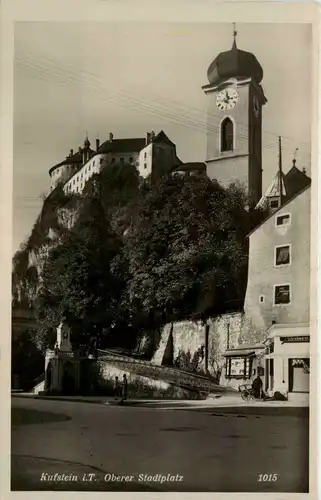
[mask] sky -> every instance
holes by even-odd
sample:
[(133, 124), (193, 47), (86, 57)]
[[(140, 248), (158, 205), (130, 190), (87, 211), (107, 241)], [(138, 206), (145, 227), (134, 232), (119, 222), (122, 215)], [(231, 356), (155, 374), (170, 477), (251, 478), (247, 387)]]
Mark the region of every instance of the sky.
[[(16, 250), (29, 234), (42, 205), (42, 195), (48, 191), (50, 182), (48, 169), (66, 157), (71, 149), (77, 150), (83, 143), (87, 132), (94, 149), (96, 136), (103, 142), (112, 131), (114, 138), (144, 137), (147, 131), (164, 131), (176, 145), (178, 156), (184, 161), (204, 161), (206, 157), (206, 97), (201, 87), (207, 83), (207, 68), (219, 52), (229, 50), (232, 45), (233, 24), (219, 23), (188, 23), (50, 22), (17, 22), (15, 27), (14, 96), (14, 152), (13, 249)], [(311, 172), (310, 161), (312, 82), (311, 78), (312, 44), (311, 26), (307, 24), (252, 24), (237, 24), (237, 44), (240, 49), (254, 53), (263, 68), (264, 74), (262, 85), (268, 101), (263, 110), (263, 189), (267, 188), (278, 166), (278, 135), (282, 136), (282, 152), (284, 173), (291, 168), (294, 151), (297, 147), (297, 166)]]

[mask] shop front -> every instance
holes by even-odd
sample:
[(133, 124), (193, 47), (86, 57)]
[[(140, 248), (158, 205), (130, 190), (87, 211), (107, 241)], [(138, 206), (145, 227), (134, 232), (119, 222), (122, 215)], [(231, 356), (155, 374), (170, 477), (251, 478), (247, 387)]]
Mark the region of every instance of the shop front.
[(224, 354), (225, 360), (225, 370), (223, 370), (220, 382), (221, 385), (229, 386), (238, 389), (239, 386), (245, 384), (251, 384), (254, 379), (259, 375), (264, 383), (264, 368), (262, 358), (264, 351), (264, 345), (259, 344), (254, 346), (246, 345), (241, 345), (236, 348), (227, 350)]
[(269, 331), (268, 339), (266, 341), (265, 370), (266, 375), (265, 380), (265, 391), (271, 395), (278, 391), (292, 399), (297, 399), (300, 395), (308, 398), (310, 382), (310, 336), (309, 325), (273, 325)]

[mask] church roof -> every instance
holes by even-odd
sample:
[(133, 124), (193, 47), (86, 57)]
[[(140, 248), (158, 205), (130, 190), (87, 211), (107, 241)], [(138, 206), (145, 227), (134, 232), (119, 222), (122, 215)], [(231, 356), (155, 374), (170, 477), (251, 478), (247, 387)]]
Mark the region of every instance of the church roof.
[(252, 53), (241, 50), (237, 48), (236, 41), (234, 40), (231, 50), (220, 53), (209, 66), (207, 74), (210, 85), (217, 85), (230, 78), (252, 78), (259, 85), (263, 77), (263, 70), (260, 64), (256, 58)]
[(98, 154), (111, 153), (122, 153), (139, 152), (145, 147), (146, 143), (146, 138), (125, 138), (123, 139), (114, 139), (105, 141), (98, 149)]
[[(269, 199), (272, 198), (276, 198), (280, 196), (280, 183), (282, 186), (282, 202), (286, 202), (294, 196), (303, 189), (311, 184), (311, 180), (304, 171), (300, 171), (295, 165), (295, 161), (290, 171), (286, 174), (278, 170), (271, 183), (257, 205), (257, 208), (262, 208), (266, 206)], [(280, 174), (281, 176), (281, 184), (280, 181)]]

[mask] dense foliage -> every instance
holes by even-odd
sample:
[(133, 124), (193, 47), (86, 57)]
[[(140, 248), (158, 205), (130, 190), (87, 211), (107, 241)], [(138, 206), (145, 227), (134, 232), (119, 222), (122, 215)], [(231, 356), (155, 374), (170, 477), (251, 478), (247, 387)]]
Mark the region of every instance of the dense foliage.
[(246, 208), (246, 198), (242, 189), (233, 184), (226, 190), (216, 182), (203, 177), (172, 177), (155, 186), (145, 183), (141, 188), (135, 216), (135, 223), (127, 236), (125, 245), (129, 268), (129, 277), (127, 291), (128, 307), (135, 313), (140, 310), (155, 326), (169, 321), (186, 318), (205, 318), (211, 315), (221, 314), (230, 308), (232, 303), (244, 298), (247, 272), (247, 242), (246, 235), (262, 214), (248, 212)]
[[(47, 217), (47, 222), (59, 232), (59, 239), (49, 250), (43, 266), (40, 282), (34, 271), (33, 277), (37, 282), (38, 340), (43, 349), (54, 344), (58, 324), (64, 316), (72, 328), (72, 339), (76, 346), (96, 342), (101, 346), (112, 345), (132, 347), (143, 331), (153, 332), (167, 322), (182, 319), (205, 319), (232, 309), (244, 298), (246, 284), (248, 251), (246, 234), (265, 216), (261, 211), (247, 211), (247, 200), (243, 190), (237, 184), (225, 189), (216, 182), (200, 176), (177, 176), (165, 178), (156, 185), (147, 180), (139, 182), (135, 167), (124, 165), (110, 165), (88, 182), (81, 198), (75, 225), (67, 231)], [(16, 255), (14, 271), (19, 279), (25, 275), (26, 257), (23, 253)], [(67, 201), (62, 197), (63, 207)]]
[(56, 333), (55, 329), (62, 319), (66, 318), (74, 333), (73, 340), (76, 345), (89, 339), (100, 335), (104, 327), (108, 327), (114, 322), (120, 292), (117, 280), (113, 274), (111, 268), (112, 259), (118, 254), (121, 242), (117, 236), (110, 228), (99, 200), (88, 196), (85, 200), (79, 217), (74, 226), (67, 234), (63, 236), (59, 244), (50, 250), (43, 269), (42, 281), (36, 305), (39, 321), (39, 331), (46, 344), (54, 342)]
[(12, 365), (12, 373), (14, 377), (18, 377), (18, 384), (20, 389), (30, 390), (34, 384), (35, 378), (43, 373), (44, 367), (44, 358), (36, 343), (34, 331), (26, 330), (12, 339), (12, 348), (11, 353)]

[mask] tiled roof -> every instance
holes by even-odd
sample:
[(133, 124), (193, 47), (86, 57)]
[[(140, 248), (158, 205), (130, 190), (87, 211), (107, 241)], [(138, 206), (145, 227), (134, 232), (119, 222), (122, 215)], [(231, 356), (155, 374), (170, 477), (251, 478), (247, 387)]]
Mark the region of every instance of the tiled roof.
[(295, 166), (293, 166), (290, 171), (286, 174), (284, 179), (285, 185), (286, 195), (286, 199), (292, 198), (296, 193), (300, 191), (305, 187), (311, 184), (311, 179), (304, 172), (300, 170)]
[(155, 136), (151, 138), (151, 142), (155, 143), (159, 142), (164, 143), (164, 142), (175, 146), (175, 145), (168, 137), (164, 132), (162, 129), (156, 136)]
[(98, 154), (109, 153), (119, 153), (140, 152), (146, 145), (146, 138), (128, 138), (126, 139), (116, 139), (108, 140), (103, 143), (98, 150)]
[(183, 163), (181, 162), (180, 164), (176, 164), (171, 170), (172, 172), (179, 171), (186, 171), (184, 172), (193, 171), (201, 171), (206, 172), (206, 164), (203, 162), (191, 162)]
[[(82, 152), (85, 150), (83, 149), (80, 151), (78, 151), (71, 156), (66, 157), (63, 161), (55, 165), (49, 169), (49, 175), (57, 168), (64, 165), (73, 165), (82, 164)], [(90, 156), (93, 156), (96, 152), (89, 148)]]
[(297, 197), (301, 195), (304, 192), (311, 187), (311, 181), (310, 183), (297, 192), (291, 197), (285, 201), (284, 202), (283, 204), (274, 211), (269, 214), (264, 220), (248, 233), (247, 236), (248, 237), (251, 235), (258, 229), (268, 220), (272, 217), (274, 216), (282, 209), (291, 202)]

